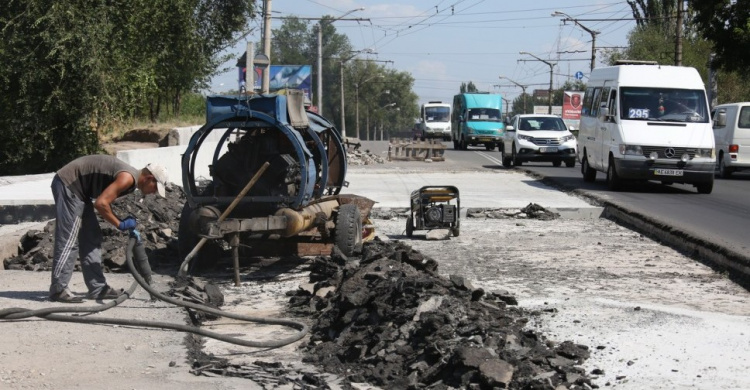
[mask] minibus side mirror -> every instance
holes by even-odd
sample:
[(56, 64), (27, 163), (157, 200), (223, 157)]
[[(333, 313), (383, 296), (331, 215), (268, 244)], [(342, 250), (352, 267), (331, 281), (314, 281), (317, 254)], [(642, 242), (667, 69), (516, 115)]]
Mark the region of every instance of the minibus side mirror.
[(723, 111), (723, 110), (718, 112), (714, 121), (714, 127), (722, 127), (726, 126), (726, 119), (727, 121), (726, 115), (726, 111)]

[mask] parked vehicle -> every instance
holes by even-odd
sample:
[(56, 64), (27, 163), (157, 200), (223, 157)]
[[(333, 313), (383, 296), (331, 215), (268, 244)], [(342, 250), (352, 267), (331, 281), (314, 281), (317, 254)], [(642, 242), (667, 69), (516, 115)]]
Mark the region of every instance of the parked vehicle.
[(508, 167), (512, 164), (519, 167), (524, 162), (534, 161), (551, 162), (555, 167), (559, 167), (564, 161), (567, 167), (574, 167), (577, 154), (577, 143), (576, 138), (569, 130), (562, 119), (555, 115), (546, 115), (525, 114), (513, 116), (505, 127), (505, 133), (500, 149), (502, 155), (503, 166)]
[(453, 107), (453, 113), (451, 119), (451, 127), (454, 149), (466, 150), (468, 146), (484, 145), (487, 151), (493, 150), (502, 139), (504, 132), (504, 124), (501, 118), (502, 108), (502, 99), (500, 94), (478, 93), (463, 93), (454, 96)]
[(420, 123), (421, 141), (430, 138), (440, 138), (446, 141), (451, 141), (451, 104), (439, 101), (431, 101), (422, 105), (420, 109)]
[(718, 105), (712, 112), (714, 135), (718, 169), (720, 177), (729, 178), (733, 172), (742, 170), (750, 169), (750, 102), (743, 102)]
[(697, 70), (690, 67), (662, 66), (655, 63), (635, 62), (625, 62), (609, 67), (597, 68), (592, 71), (584, 98), (578, 138), (578, 154), (584, 181), (594, 182), (597, 171), (606, 172), (608, 188), (619, 191), (625, 181), (657, 180), (665, 184), (682, 183), (694, 185), (699, 193), (710, 194), (713, 188), (715, 163), (714, 142), (704, 84)]

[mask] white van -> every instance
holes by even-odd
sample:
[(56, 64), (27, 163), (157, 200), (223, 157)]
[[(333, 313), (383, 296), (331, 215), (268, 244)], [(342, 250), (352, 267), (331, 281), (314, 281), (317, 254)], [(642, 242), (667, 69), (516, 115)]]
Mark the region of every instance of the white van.
[(704, 84), (696, 69), (689, 67), (665, 66), (642, 62), (630, 62), (609, 67), (597, 68), (592, 71), (585, 95), (581, 116), (578, 138), (578, 156), (584, 181), (593, 182), (596, 177), (596, 171), (606, 172), (608, 188), (619, 191), (625, 181), (637, 181), (656, 180), (665, 184), (685, 183), (694, 185), (699, 193), (710, 194), (713, 188), (715, 164), (714, 141)]
[(712, 111), (713, 124), (716, 152), (719, 170), (719, 175), (723, 178), (729, 178), (733, 172), (746, 169), (750, 169), (750, 102), (743, 102), (741, 103), (735, 103), (719, 105)]

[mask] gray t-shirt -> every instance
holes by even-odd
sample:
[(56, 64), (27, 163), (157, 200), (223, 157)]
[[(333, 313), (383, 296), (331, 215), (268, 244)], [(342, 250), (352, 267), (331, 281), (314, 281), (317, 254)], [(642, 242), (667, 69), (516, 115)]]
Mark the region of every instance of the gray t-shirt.
[(140, 171), (113, 156), (103, 155), (91, 155), (78, 158), (69, 163), (56, 172), (65, 185), (80, 199), (84, 201), (88, 201), (96, 198), (114, 181), (117, 174), (124, 171), (130, 173), (134, 179), (134, 184), (118, 196), (126, 195), (133, 192), (140, 175)]

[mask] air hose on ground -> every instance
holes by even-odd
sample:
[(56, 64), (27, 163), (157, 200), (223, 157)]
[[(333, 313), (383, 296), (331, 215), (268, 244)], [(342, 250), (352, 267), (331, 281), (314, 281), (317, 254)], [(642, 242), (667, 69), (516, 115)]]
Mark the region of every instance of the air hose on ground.
[[(131, 235), (126, 248), (126, 261), (135, 280), (127, 290), (118, 298), (102, 305), (82, 307), (78, 306), (52, 307), (39, 309), (15, 308), (0, 309), (0, 320), (17, 320), (36, 317), (54, 321), (93, 324), (105, 324), (167, 329), (190, 333), (242, 346), (260, 348), (278, 348), (300, 340), (308, 333), (309, 328), (306, 324), (289, 319), (252, 316), (248, 316), (226, 312), (207, 306), (179, 300), (162, 294), (150, 286), (150, 268), (143, 245), (136, 236)], [(251, 341), (224, 335), (194, 326), (164, 322), (102, 317), (82, 316), (77, 313), (93, 314), (107, 310), (120, 304), (132, 296), (138, 285), (145, 289), (154, 298), (177, 306), (189, 308), (219, 316), (247, 322), (284, 326), (299, 330), (295, 335), (280, 340), (260, 341)], [(147, 273), (148, 281), (142, 276), (141, 272)], [(76, 313), (72, 316), (58, 313)], [(138, 262), (138, 269), (134, 262), (134, 256)]]

